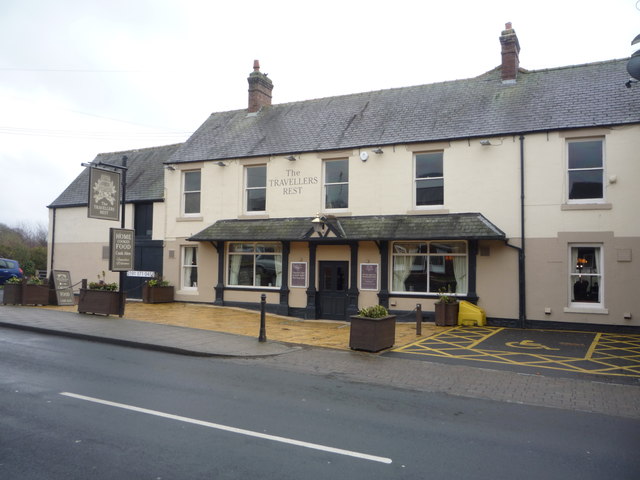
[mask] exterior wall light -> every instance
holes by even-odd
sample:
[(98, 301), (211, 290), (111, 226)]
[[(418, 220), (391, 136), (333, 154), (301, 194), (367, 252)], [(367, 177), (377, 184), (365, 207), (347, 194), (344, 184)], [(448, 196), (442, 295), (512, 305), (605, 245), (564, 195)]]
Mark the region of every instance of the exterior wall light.
[(216, 163), (218, 164), (217, 165), (221, 167), (225, 167), (227, 166), (224, 162), (220, 161)]
[(311, 222), (315, 233), (320, 234), (324, 231), (326, 218), (325, 217), (321, 217), (319, 213), (317, 213), (316, 216)]
[(295, 156), (291, 155), (290, 155), (285, 158), (290, 161), (295, 161), (297, 160)]
[(383, 150), (379, 147), (374, 149), (373, 148), (373, 153), (378, 154), (382, 154), (383, 152)]

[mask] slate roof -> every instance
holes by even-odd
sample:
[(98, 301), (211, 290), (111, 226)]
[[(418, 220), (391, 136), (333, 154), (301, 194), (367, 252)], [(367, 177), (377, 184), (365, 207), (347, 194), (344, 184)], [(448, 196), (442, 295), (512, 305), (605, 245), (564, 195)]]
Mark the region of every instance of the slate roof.
[(502, 84), (500, 67), (474, 78), (267, 106), (256, 114), (248, 115), (245, 109), (212, 114), (198, 130), (182, 145), (171, 159), (173, 163), (295, 153), (467, 138), (485, 137), (586, 127), (628, 124), (640, 122), (640, 96), (637, 89), (627, 89), (624, 84), (628, 79), (626, 68), (627, 58), (609, 61), (537, 71), (520, 70), (516, 83)]
[[(364, 240), (399, 239), (406, 240), (465, 239), (504, 240), (506, 234), (479, 213), (463, 213), (461, 214), (369, 216), (342, 217), (337, 219), (344, 234), (343, 238), (329, 238), (326, 240)], [(240, 220), (236, 219), (220, 220), (188, 239), (192, 241), (293, 241), (306, 240), (311, 230), (311, 217), (307, 218), (295, 218)]]
[[(164, 199), (164, 164), (176, 151), (181, 144), (118, 152), (98, 154), (92, 163), (103, 162), (121, 166), (123, 156), (127, 155), (127, 179), (126, 202), (151, 201), (159, 201)], [(88, 200), (89, 169), (85, 168), (67, 188), (50, 204), (48, 208), (70, 207), (86, 205)]]

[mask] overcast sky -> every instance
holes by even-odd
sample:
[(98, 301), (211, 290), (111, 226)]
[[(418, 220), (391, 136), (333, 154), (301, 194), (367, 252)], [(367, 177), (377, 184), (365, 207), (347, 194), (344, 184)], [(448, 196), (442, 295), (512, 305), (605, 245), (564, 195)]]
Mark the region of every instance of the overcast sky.
[(500, 65), (499, 36), (506, 22), (511, 21), (521, 43), (520, 67), (533, 70), (627, 57), (632, 53), (631, 40), (640, 33), (640, 2), (636, 0), (437, 0), (348, 0), (313, 2), (281, 0), (0, 0), (0, 222), (10, 225), (48, 223), (47, 207), (82, 170), (80, 163), (92, 160), (99, 153), (171, 144), (184, 141), (213, 112), (247, 108), (247, 78), (255, 58), (274, 83), (273, 104), (472, 77)]

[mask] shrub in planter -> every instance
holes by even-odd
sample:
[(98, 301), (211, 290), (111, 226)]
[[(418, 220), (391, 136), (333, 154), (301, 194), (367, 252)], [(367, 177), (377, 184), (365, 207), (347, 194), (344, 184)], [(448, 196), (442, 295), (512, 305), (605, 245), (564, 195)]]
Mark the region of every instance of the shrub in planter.
[(168, 281), (159, 278), (150, 280), (143, 285), (142, 298), (144, 303), (166, 303), (174, 301), (174, 287), (170, 285)]
[(5, 284), (3, 304), (27, 305), (47, 305), (49, 298), (49, 288), (38, 278), (33, 276), (21, 279), (15, 277), (8, 280)]
[(3, 304), (10, 304), (17, 305), (22, 304), (22, 278), (12, 277), (6, 281), (4, 287)]
[(350, 341), (349, 345), (351, 349), (375, 352), (392, 347), (395, 341), (395, 330), (396, 316), (389, 314), (386, 308), (380, 305), (364, 308), (359, 311), (358, 315), (351, 316), (351, 320)]
[(91, 313), (109, 315), (117, 315), (122, 316), (124, 312), (123, 302), (121, 302), (121, 292), (118, 291), (118, 283), (108, 283), (104, 281), (105, 274), (103, 271), (102, 278), (98, 276), (98, 282), (89, 282), (88, 288), (81, 288), (78, 303), (78, 313)]
[(448, 290), (441, 289), (439, 295), (439, 301), (435, 303), (435, 324), (438, 326), (453, 326), (457, 325), (458, 319), (459, 304), (456, 297), (452, 296)]

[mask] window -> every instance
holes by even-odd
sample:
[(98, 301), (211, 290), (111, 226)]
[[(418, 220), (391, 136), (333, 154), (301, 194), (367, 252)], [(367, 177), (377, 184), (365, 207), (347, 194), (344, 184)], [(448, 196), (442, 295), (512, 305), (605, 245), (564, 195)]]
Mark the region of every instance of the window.
[(183, 253), (182, 258), (183, 262), (182, 267), (182, 289), (193, 289), (197, 288), (198, 276), (197, 253), (197, 247), (183, 247)]
[(415, 161), (415, 174), (416, 192), (415, 196), (416, 206), (423, 206), (444, 205), (443, 189), (444, 185), (443, 170), (443, 152), (433, 152), (427, 153), (416, 154)]
[(435, 241), (431, 242), (397, 242), (393, 243), (392, 291), (397, 292), (411, 292), (430, 293), (449, 292), (459, 294), (467, 294), (467, 243), (462, 241)]
[(264, 212), (266, 209), (266, 165), (260, 165), (258, 166), (249, 166), (245, 168), (246, 212)]
[(603, 200), (603, 180), (604, 176), (603, 145), (605, 143), (601, 140), (590, 140), (572, 141), (568, 143), (568, 198), (575, 203), (584, 203), (591, 201)]
[(348, 208), (349, 174), (348, 163), (347, 158), (340, 160), (335, 160), (325, 161), (325, 183), (324, 187), (325, 193), (325, 209), (343, 209)]
[(201, 180), (201, 174), (200, 170), (196, 170), (192, 171), (185, 171), (183, 174), (183, 211), (184, 215), (196, 215), (200, 213)]
[(601, 246), (570, 246), (570, 295), (572, 304), (588, 304), (592, 306), (602, 306), (602, 287), (603, 289), (601, 249)]
[(228, 285), (233, 286), (268, 287), (280, 287), (282, 272), (282, 251), (280, 243), (234, 243), (229, 243), (228, 256)]

